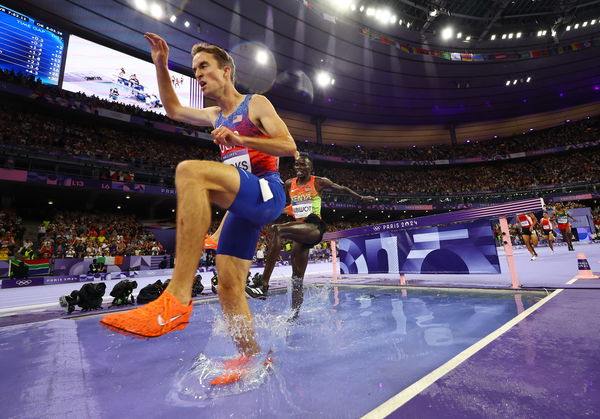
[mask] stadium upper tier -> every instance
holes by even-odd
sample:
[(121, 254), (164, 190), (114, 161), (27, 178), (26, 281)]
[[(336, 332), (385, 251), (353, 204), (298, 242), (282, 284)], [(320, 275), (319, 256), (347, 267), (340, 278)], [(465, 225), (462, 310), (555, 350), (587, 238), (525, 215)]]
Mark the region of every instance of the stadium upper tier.
[[(326, 176), (339, 183), (351, 185), (354, 189), (382, 196), (437, 195), (484, 193), (523, 190), (551, 185), (583, 184), (592, 185), (600, 180), (598, 171), (600, 134), (599, 117), (590, 117), (579, 121), (562, 122), (555, 127), (540, 131), (529, 131), (513, 137), (461, 144), (403, 148), (375, 148), (320, 145), (309, 142), (298, 142), (299, 149), (310, 152), (315, 160), (316, 174)], [(113, 118), (102, 118), (95, 115), (101, 105), (95, 103), (94, 98), (78, 98), (78, 104), (90, 100), (89, 108), (73, 110), (69, 100), (58, 101), (50, 95), (62, 92), (54, 88), (40, 102), (10, 94), (10, 105), (0, 106), (0, 129), (3, 167), (48, 172), (48, 162), (52, 161), (52, 172), (74, 173), (70, 166), (83, 166), (76, 174), (91, 178), (173, 186), (173, 169), (179, 161), (187, 159), (218, 159), (217, 148), (210, 142), (129, 123)], [(291, 160), (282, 159), (281, 167), (284, 178), (292, 177)], [(22, 80), (22, 84), (36, 88), (32, 81)], [(3, 74), (15, 83), (15, 75)], [(357, 170), (357, 163), (366, 165)], [(470, 162), (469, 166), (454, 164)]]

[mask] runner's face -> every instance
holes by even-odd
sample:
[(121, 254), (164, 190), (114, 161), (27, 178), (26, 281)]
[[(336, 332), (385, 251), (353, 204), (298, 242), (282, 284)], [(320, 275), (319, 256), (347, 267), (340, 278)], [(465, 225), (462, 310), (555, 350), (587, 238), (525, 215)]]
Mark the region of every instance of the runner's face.
[(295, 161), (295, 168), (297, 176), (302, 178), (310, 176), (310, 175), (312, 171), (312, 165), (309, 159), (301, 157)]
[(218, 63), (212, 54), (203, 51), (196, 54), (193, 58), (192, 67), (196, 79), (200, 85), (204, 96), (215, 99), (227, 81), (227, 74), (231, 69), (227, 66), (220, 68)]

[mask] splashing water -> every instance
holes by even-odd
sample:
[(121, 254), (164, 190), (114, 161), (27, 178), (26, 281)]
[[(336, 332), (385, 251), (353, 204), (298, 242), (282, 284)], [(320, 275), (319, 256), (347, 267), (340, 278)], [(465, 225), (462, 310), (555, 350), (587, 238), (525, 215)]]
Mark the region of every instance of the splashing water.
[[(292, 343), (299, 328), (310, 326), (329, 329), (327, 320), (332, 316), (329, 312), (331, 287), (304, 286), (304, 303), (302, 303), (300, 320), (291, 321), (293, 312), (289, 301), (282, 306), (276, 306), (274, 300), (252, 301), (254, 314), (253, 319), (257, 340), (265, 351), (255, 356), (244, 368), (244, 373), (240, 381), (226, 385), (210, 385), (212, 380), (226, 372), (224, 361), (230, 361), (240, 355), (232, 355), (223, 357), (215, 356), (212, 350), (207, 353), (200, 353), (193, 359), (191, 367), (183, 367), (175, 377), (168, 399), (176, 405), (200, 407), (210, 403), (214, 399), (242, 394), (256, 389), (272, 378), (277, 379), (276, 368), (271, 364), (265, 367), (265, 361), (269, 356), (268, 351), (270, 347), (276, 351), (294, 349), (303, 339), (303, 333), (296, 337), (301, 341)], [(213, 337), (218, 342), (229, 341), (234, 336), (243, 335), (242, 318), (235, 319), (229, 324), (216, 304), (209, 308), (212, 317), (209, 321), (212, 327), (210, 341)], [(277, 357), (275, 353), (274, 363), (277, 367)]]
[(174, 385), (169, 396), (172, 401), (176, 401), (180, 404), (191, 404), (198, 405), (199, 401), (240, 394), (257, 389), (265, 382), (274, 368), (272, 363), (266, 363), (269, 354), (259, 354), (252, 358), (250, 362), (243, 367), (243, 373), (239, 381), (228, 385), (210, 385), (211, 381), (216, 377), (226, 373), (225, 361), (231, 361), (231, 357), (227, 358), (208, 358), (203, 352), (196, 356), (191, 367), (180, 371), (176, 376)]

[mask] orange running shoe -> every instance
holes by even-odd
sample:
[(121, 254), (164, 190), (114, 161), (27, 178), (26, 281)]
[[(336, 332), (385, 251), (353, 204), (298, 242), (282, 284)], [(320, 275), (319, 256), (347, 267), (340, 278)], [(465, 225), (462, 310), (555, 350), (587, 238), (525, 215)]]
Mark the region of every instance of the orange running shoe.
[[(210, 385), (227, 385), (241, 380), (249, 371), (249, 367), (248, 365), (252, 359), (246, 355), (242, 355), (238, 358), (230, 361), (224, 361), (225, 372), (211, 381)], [(273, 359), (269, 356), (263, 364), (267, 369), (271, 366)], [(272, 354), (272, 351), (269, 351), (268, 355)]]
[(191, 300), (188, 306), (181, 304), (169, 291), (164, 291), (159, 298), (141, 307), (124, 312), (110, 314), (102, 318), (100, 322), (105, 328), (124, 335), (143, 338), (153, 338), (158, 337), (175, 330), (182, 330), (186, 328), (191, 315), (193, 305)]

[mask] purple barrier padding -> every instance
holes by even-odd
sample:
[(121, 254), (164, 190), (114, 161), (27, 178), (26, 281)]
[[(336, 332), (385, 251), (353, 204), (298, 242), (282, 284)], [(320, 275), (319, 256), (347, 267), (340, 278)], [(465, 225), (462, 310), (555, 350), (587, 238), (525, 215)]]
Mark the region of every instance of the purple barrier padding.
[(344, 209), (357, 209), (357, 208), (369, 210), (430, 210), (434, 209), (434, 205), (403, 205), (377, 204), (355, 203), (344, 202), (328, 201), (330, 202), (323, 201), (322, 203), (323, 207), (327, 208)]
[(436, 225), (470, 221), (478, 219), (487, 219), (524, 212), (534, 212), (543, 209), (543, 200), (538, 198), (526, 200), (497, 205), (481, 208), (464, 210), (433, 215), (374, 225), (341, 231), (326, 233), (322, 240), (333, 240), (343, 238), (366, 235), (377, 234), (384, 232), (389, 232)]
[(176, 195), (175, 188), (171, 188), (152, 185), (148, 185), (131, 182), (112, 181), (108, 180), (104, 181), (57, 174), (51, 174), (32, 172), (25, 172), (12, 170), (8, 171), (5, 170), (6, 174), (0, 171), (0, 180), (13, 180), (22, 181), (24, 172), (27, 182), (59, 186), (108, 190), (115, 190), (128, 192), (156, 194), (174, 196)]
[(0, 168), (0, 179), (3, 180), (21, 182), (27, 182), (27, 171), (18, 170), (10, 169), (4, 169)]
[(131, 122), (131, 115), (102, 108), (97, 108), (97, 114), (100, 116), (119, 120), (125, 122)]
[(44, 280), (42, 285), (52, 285), (68, 283), (91, 282), (97, 280), (110, 280), (125, 279), (137, 276), (139, 274), (136, 272), (114, 272), (110, 273), (90, 274), (75, 275), (59, 276), (43, 277)]
[(86, 259), (80, 258), (66, 258), (62, 259), (54, 259), (54, 268), (53, 273), (58, 276), (73, 275), (77, 275), (87, 273), (89, 266), (89, 261), (86, 266), (83, 261)]
[(133, 123), (137, 125), (142, 125), (143, 127), (146, 123), (146, 119), (143, 118), (138, 116), (133, 115), (132, 117), (131, 115), (131, 123)]
[[(135, 268), (141, 271), (156, 270), (164, 256), (166, 256), (169, 261), (170, 255), (165, 255), (149, 256), (123, 256), (121, 264), (107, 264), (107, 273), (117, 274), (116, 273), (129, 271), (130, 268)], [(57, 276), (63, 276), (86, 275), (92, 262), (92, 257), (84, 258), (73, 258), (55, 259), (53, 273)], [(148, 274), (145, 271), (144, 275)]]
[(395, 232), (385, 232), (364, 236), (340, 239), (339, 244), (340, 274), (390, 273), (435, 274), (500, 274), (500, 266), (493, 234), (489, 220), (480, 220), (469, 223), (407, 230)]
[(1, 260), (3, 261), (0, 261), (0, 277), (8, 277), (9, 269), (9, 261), (5, 260)]
[(6, 279), (1, 281), (1, 288), (12, 288), (32, 286), (51, 285), (70, 283), (90, 282), (96, 280), (107, 280), (124, 279), (134, 277), (139, 274), (136, 272), (119, 272), (117, 273), (106, 273), (90, 275), (78, 275), (56, 276), (34, 277), (23, 279)]
[(554, 197), (550, 200), (553, 202), (562, 202), (567, 201), (582, 200), (593, 199), (598, 197), (598, 194), (581, 194), (577, 195), (571, 195), (559, 197)]
[(30, 277), (32, 278), (14, 279), (5, 279), (1, 281), (1, 288), (17, 288), (22, 287), (33, 286), (44, 285), (44, 277)]
[(165, 250), (169, 253), (175, 253), (175, 249), (176, 229), (146, 229), (151, 232), (152, 232), (158, 241), (162, 244)]

